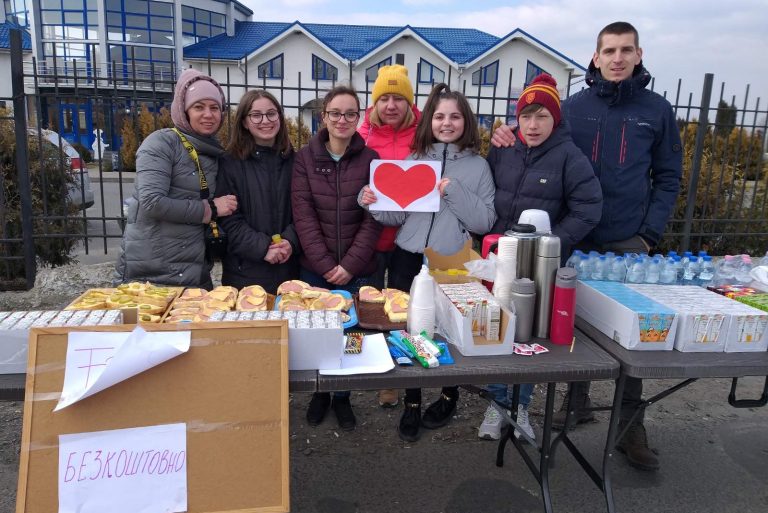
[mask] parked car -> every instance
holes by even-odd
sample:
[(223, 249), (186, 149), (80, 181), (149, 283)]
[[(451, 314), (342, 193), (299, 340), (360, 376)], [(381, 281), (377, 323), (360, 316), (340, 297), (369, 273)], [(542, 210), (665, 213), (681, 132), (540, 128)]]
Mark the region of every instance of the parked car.
[(90, 176), (83, 160), (78, 152), (69, 142), (54, 131), (43, 129), (39, 131), (34, 128), (29, 128), (28, 133), (36, 137), (39, 135), (46, 141), (52, 144), (58, 150), (60, 147), (65, 159), (65, 164), (71, 171), (73, 180), (68, 186), (68, 197), (72, 204), (83, 210), (91, 207), (94, 203), (94, 194), (91, 183)]

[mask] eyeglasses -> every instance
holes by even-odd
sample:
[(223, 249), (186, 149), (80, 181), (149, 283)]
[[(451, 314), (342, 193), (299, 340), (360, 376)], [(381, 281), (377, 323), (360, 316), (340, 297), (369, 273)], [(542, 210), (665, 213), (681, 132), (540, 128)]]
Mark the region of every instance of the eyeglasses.
[(278, 121), (279, 115), (278, 111), (274, 110), (270, 110), (265, 113), (259, 112), (250, 112), (247, 116), (252, 123), (257, 124), (261, 123), (265, 117), (269, 122)]
[(350, 111), (343, 113), (339, 111), (326, 111), (324, 112), (332, 122), (338, 122), (342, 116), (349, 122), (356, 122), (359, 118), (361, 114), (357, 111)]

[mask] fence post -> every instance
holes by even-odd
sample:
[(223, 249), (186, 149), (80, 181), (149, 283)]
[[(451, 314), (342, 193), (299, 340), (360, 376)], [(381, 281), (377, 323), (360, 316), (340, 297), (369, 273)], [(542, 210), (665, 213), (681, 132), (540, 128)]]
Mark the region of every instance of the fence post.
[(708, 128), (708, 115), (710, 107), (711, 95), (714, 75), (710, 73), (705, 74), (700, 107), (700, 114), (690, 172), (689, 179), (687, 200), (684, 221), (684, 227), (681, 251), (689, 251), (692, 220), (696, 199), (697, 190), (705, 139)]
[(29, 172), (28, 137), (26, 119), (26, 106), (23, 81), (22, 31), (13, 28), (10, 32), (11, 80), (14, 114), (16, 150), (16, 161), (21, 213), (22, 237), (25, 267), (26, 286), (28, 290), (34, 287), (36, 275), (36, 257), (33, 233), (31, 186)]

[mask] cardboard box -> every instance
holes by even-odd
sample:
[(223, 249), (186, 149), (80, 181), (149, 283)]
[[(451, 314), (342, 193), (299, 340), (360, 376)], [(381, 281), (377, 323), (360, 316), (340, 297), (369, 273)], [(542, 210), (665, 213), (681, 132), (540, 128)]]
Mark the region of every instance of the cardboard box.
[[(22, 374), (26, 372), (28, 359), (28, 343), (31, 327), (45, 327), (51, 325), (57, 325), (55, 321), (59, 314), (65, 314), (66, 311), (19, 311), (17, 312), (0, 312), (0, 353), (0, 374)], [(122, 324), (136, 323), (136, 309), (131, 310), (122, 310)], [(87, 324), (80, 323), (76, 326), (96, 326), (100, 319), (95, 319)], [(84, 310), (86, 317), (93, 312), (104, 312), (97, 310)], [(67, 313), (72, 314), (75, 312), (69, 311)]]
[(579, 281), (577, 285), (576, 302), (576, 314), (591, 324), (604, 334), (624, 347), (631, 350), (669, 350), (673, 349), (678, 321), (678, 317), (675, 311), (629, 288), (624, 283), (596, 281)]
[[(463, 356), (480, 356), (512, 354), (515, 329), (515, 314), (500, 304), (500, 319), (498, 339), (490, 340), (483, 336), (473, 335), (473, 319), (463, 315), (440, 287), (438, 285), (435, 295), (436, 319), (438, 332), (444, 336), (448, 342), (455, 346)], [(490, 294), (482, 285), (478, 283), (478, 289)]]
[[(515, 313), (501, 305), (501, 316), (499, 340), (490, 341), (483, 337), (472, 335), (472, 322), (461, 314), (442, 291), (436, 290), (436, 315), (438, 331), (465, 356), (501, 355), (514, 353), (512, 346), (515, 329)], [(438, 284), (480, 282), (480, 279), (464, 275), (454, 275), (446, 273), (437, 273), (433, 271), (454, 269), (465, 270), (464, 263), (483, 257), (472, 249), (472, 243), (470, 239), (459, 252), (447, 256), (436, 253), (428, 247), (425, 251), (433, 277)]]
[(257, 312), (253, 320), (263, 316), (270, 320), (288, 319), (289, 370), (341, 369), (342, 359), (344, 348), (344, 336), (340, 313), (336, 311), (319, 311), (281, 311)]
[(768, 349), (768, 313), (759, 310), (701, 287), (695, 286), (668, 286), (644, 284), (634, 284), (627, 286), (648, 297), (677, 311), (679, 319), (675, 340), (675, 349), (685, 352), (761, 352)]
[(442, 255), (435, 252), (428, 248), (424, 252), (428, 260), (431, 273), (437, 283), (465, 283), (475, 281), (481, 281), (477, 278), (471, 277), (465, 274), (448, 274), (448, 270), (466, 270), (463, 263), (482, 258), (481, 255), (473, 250), (471, 241), (470, 239), (460, 251), (452, 255)]

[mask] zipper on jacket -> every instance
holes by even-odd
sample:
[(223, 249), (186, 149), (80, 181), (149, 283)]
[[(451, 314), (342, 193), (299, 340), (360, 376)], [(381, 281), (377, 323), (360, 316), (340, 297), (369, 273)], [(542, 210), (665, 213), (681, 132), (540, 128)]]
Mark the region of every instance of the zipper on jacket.
[(337, 234), (336, 232), (337, 252), (337, 264), (340, 265), (341, 259), (341, 211), (340, 176), (340, 161), (335, 163), (336, 167), (336, 226)]
[[(446, 164), (448, 148), (448, 143), (444, 143), (444, 147), (442, 159), (441, 174), (441, 178), (444, 178), (446, 168)], [(436, 216), (435, 211), (431, 215), (431, 219), (424, 247), (427, 248)]]
[(510, 207), (510, 212), (508, 216), (507, 221), (505, 224), (505, 230), (509, 229), (511, 225), (517, 223), (513, 219), (514, 210), (519, 194), (521, 188), (525, 180), (529, 167), (529, 160), (532, 149), (533, 148), (527, 147), (525, 152), (524, 163), (524, 167), (522, 176), (514, 195), (513, 200)]

